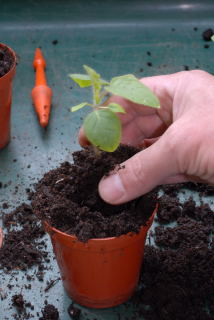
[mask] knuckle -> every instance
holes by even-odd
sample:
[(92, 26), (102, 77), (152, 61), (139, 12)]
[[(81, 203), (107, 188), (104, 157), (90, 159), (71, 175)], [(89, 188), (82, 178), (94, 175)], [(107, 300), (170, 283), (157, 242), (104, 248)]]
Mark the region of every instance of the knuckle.
[(192, 70), (191, 69), (190, 74), (195, 77), (196, 76), (200, 77), (204, 77), (208, 75), (209, 75), (209, 73), (203, 70), (199, 70), (195, 69), (197, 70)]
[(193, 86), (194, 88), (194, 84), (198, 84), (196, 83), (204, 80), (211, 76), (210, 75), (209, 73), (203, 70), (201, 70), (195, 69), (197, 70), (186, 71), (182, 71), (178, 74), (180, 74), (180, 80), (182, 81), (184, 80), (187, 86)]

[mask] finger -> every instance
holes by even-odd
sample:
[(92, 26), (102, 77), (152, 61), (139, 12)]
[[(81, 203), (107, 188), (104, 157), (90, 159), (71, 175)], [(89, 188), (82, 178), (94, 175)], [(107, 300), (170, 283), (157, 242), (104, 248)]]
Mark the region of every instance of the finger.
[(162, 75), (149, 77), (141, 78), (140, 81), (151, 89), (154, 94), (159, 98), (161, 106), (162, 105), (166, 105), (170, 108), (172, 104), (172, 100), (174, 96), (178, 81), (185, 74), (182, 72), (177, 72), (177, 73), (166, 75)]
[(143, 147), (146, 148), (150, 146), (154, 143), (157, 142), (160, 137), (155, 137), (157, 138), (144, 139), (143, 143), (140, 145), (139, 146), (139, 147)]
[(79, 143), (81, 147), (86, 147), (90, 145), (90, 143), (87, 138), (84, 132), (83, 127), (81, 127), (79, 131), (78, 138)]
[(123, 126), (122, 134), (121, 143), (126, 144), (130, 144), (135, 146), (142, 145), (144, 139), (146, 138), (157, 137), (163, 134), (167, 128), (166, 126), (157, 114), (153, 114), (155, 115), (145, 116), (141, 117), (139, 116), (132, 120), (131, 122), (124, 125)]
[(100, 196), (107, 202), (113, 204), (118, 204), (123, 203), (138, 197), (148, 192), (165, 181), (169, 178), (178, 175), (178, 169), (176, 164), (175, 153), (168, 147), (167, 140), (163, 135), (158, 141), (148, 148), (140, 152), (122, 164), (125, 168), (117, 171), (117, 172), (105, 177), (100, 181), (99, 188)]

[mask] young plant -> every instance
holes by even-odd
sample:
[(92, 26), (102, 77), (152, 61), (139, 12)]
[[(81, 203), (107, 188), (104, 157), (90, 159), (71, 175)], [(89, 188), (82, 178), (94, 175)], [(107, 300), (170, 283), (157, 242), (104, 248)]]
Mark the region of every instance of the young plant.
[(125, 75), (112, 78), (110, 82), (103, 80), (97, 72), (84, 64), (84, 68), (87, 74), (70, 74), (69, 76), (82, 88), (91, 86), (93, 91), (93, 103), (83, 102), (71, 108), (71, 111), (74, 112), (86, 106), (92, 107), (93, 111), (86, 116), (83, 123), (83, 127), (87, 138), (91, 144), (100, 149), (109, 152), (115, 151), (119, 145), (122, 131), (121, 123), (117, 113), (126, 113), (122, 106), (116, 103), (109, 103), (104, 99), (108, 93), (122, 97), (132, 102), (156, 108), (160, 108), (160, 103), (158, 99), (151, 90), (138, 80), (134, 75), (130, 74)]

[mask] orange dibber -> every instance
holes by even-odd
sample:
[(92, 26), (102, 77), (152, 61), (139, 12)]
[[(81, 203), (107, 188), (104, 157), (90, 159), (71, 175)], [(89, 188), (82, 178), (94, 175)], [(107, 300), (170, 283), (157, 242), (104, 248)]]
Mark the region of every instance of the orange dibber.
[(48, 124), (50, 114), (51, 106), (51, 102), (52, 92), (51, 88), (48, 87), (46, 79), (45, 72), (46, 63), (41, 51), (38, 47), (35, 52), (35, 57), (33, 63), (34, 68), (36, 72), (36, 75), (35, 86), (32, 90), (32, 95), (33, 103), (39, 119), (40, 125), (45, 128)]

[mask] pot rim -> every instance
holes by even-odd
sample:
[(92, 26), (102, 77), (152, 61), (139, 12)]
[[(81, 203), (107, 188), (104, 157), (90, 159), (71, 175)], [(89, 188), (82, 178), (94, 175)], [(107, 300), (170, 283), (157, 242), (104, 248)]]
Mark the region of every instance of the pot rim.
[[(120, 238), (130, 236), (130, 237), (137, 236), (138, 236), (143, 229), (149, 229), (151, 226), (155, 215), (156, 215), (158, 207), (158, 203), (157, 203), (154, 210), (152, 214), (147, 222), (148, 224), (144, 226), (142, 225), (138, 233), (130, 232), (121, 235), (116, 237), (96, 238), (92, 238), (90, 239), (86, 242), (84, 243), (86, 244), (89, 242), (107, 241), (111, 241)], [(68, 234), (66, 232), (60, 231), (60, 230), (56, 228), (51, 226), (45, 219), (43, 222), (46, 228), (46, 232), (48, 229), (48, 233), (57, 234), (58, 234), (65, 237), (70, 237), (72, 241), (78, 242), (82, 242), (74, 235)]]
[(13, 58), (13, 63), (9, 71), (5, 74), (3, 75), (5, 76), (0, 77), (0, 79), (3, 79), (11, 73), (13, 72), (16, 66), (17, 58), (15, 52), (12, 48), (1, 42), (0, 43), (0, 47), (2, 47), (7, 48)]

